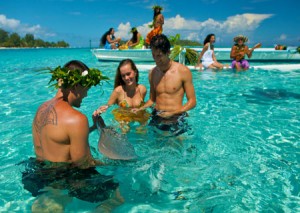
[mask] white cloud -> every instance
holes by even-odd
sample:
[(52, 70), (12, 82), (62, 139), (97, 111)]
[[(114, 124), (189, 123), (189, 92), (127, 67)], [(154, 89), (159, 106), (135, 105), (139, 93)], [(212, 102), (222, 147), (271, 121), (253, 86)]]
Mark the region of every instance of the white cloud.
[(5, 15), (1, 14), (0, 15), (0, 28), (2, 28), (10, 32), (14, 32), (18, 33), (22, 35), (28, 33), (33, 34), (34, 36), (38, 36), (51, 37), (56, 35), (53, 33), (46, 32), (40, 25), (35, 25), (31, 26), (26, 24), (22, 24), (19, 20), (13, 19), (8, 19)]
[(227, 31), (229, 33), (243, 32), (247, 31), (251, 31), (259, 27), (260, 23), (266, 19), (267, 19), (273, 16), (272, 14), (252, 14), (249, 13), (245, 14), (237, 15), (229, 17), (228, 17), (226, 21), (222, 24), (221, 25), (222, 29)]
[(281, 36), (280, 34), (279, 40), (286, 40), (287, 39), (287, 35), (283, 34)]
[(15, 19), (7, 19), (5, 15), (0, 14), (0, 27), (2, 28), (6, 28), (6, 29), (8, 28), (13, 29), (17, 28), (20, 24), (20, 21)]
[(191, 41), (199, 40), (199, 35), (197, 33), (193, 32), (189, 34), (188, 34), (186, 38), (188, 40), (193, 40)]
[(145, 37), (150, 30), (152, 30), (147, 26), (152, 23), (151, 22), (144, 24), (141, 26), (131, 26), (130, 22), (128, 22), (124, 24), (124, 23), (119, 24), (119, 25), (116, 31), (115, 36), (117, 37), (121, 37), (123, 41), (124, 40), (129, 40), (131, 38), (132, 34), (129, 33), (132, 27), (136, 27), (139, 33), (140, 32)]
[(119, 25), (116, 31), (115, 35), (116, 37), (120, 37), (124, 40), (128, 39), (130, 35), (129, 34), (131, 27), (130, 22), (128, 22), (124, 24), (123, 23), (119, 24)]
[[(239, 14), (228, 17), (225, 21), (220, 21), (209, 18), (203, 21), (191, 20), (186, 19), (178, 14), (174, 17), (169, 18), (165, 20), (164, 29), (164, 33), (168, 35), (174, 35), (178, 33), (181, 34), (182, 39), (202, 40), (207, 34), (212, 33), (223, 35), (226, 33), (226, 35), (231, 37), (236, 34), (253, 32), (254, 30), (258, 28), (263, 21), (273, 16), (273, 14), (258, 14), (246, 13), (244, 14)], [(131, 36), (128, 33), (131, 28), (130, 21), (125, 24), (121, 23), (118, 28), (118, 32), (121, 37), (127, 39)], [(140, 33), (145, 36), (151, 30), (147, 27), (150, 22), (137, 27)]]

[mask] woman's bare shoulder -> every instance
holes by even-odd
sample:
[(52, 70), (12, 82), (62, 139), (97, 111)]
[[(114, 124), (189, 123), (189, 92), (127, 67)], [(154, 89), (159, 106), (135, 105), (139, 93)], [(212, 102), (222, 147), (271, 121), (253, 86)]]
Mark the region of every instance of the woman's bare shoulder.
[(146, 86), (142, 84), (139, 84), (138, 87), (141, 92), (146, 91)]
[(114, 92), (115, 92), (119, 93), (123, 91), (123, 89), (122, 85), (117, 86), (114, 90)]

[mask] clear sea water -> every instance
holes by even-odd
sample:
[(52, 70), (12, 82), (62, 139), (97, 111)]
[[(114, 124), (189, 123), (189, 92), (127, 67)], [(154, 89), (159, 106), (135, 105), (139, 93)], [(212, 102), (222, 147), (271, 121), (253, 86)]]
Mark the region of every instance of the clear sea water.
[[(139, 134), (133, 130), (127, 135), (140, 157), (134, 162), (122, 162), (105, 159), (97, 150), (98, 132), (93, 132), (90, 136), (90, 144), (94, 157), (104, 160), (108, 165), (96, 169), (101, 173), (113, 176), (120, 185), (120, 191), (125, 200), (124, 204), (115, 209), (114, 212), (274, 212), (300, 212), (300, 78), (300, 70), (291, 68), (287, 70), (273, 69), (251, 69), (245, 72), (234, 72), (230, 70), (219, 72), (206, 71), (202, 72), (192, 71), (197, 98), (197, 106), (189, 112), (188, 122), (193, 127), (188, 133), (182, 136), (179, 142), (175, 139), (156, 135), (151, 131), (145, 134)], [(73, 59), (81, 60), (90, 67), (97, 67), (112, 79), (109, 83), (104, 83), (102, 87), (93, 87), (89, 92), (89, 96), (84, 100), (80, 111), (87, 115), (91, 121), (91, 115), (94, 109), (106, 103), (113, 88), (113, 80), (117, 63), (98, 62), (89, 49), (12, 49), (10, 50), (0, 50), (0, 70), (1, 74), (0, 85), (0, 129), (0, 172), (1, 179), (0, 188), (0, 212), (29, 212), (34, 199), (28, 191), (24, 190), (21, 180), (21, 173), (25, 168), (17, 163), (34, 156), (31, 132), (31, 124), (37, 107), (55, 94), (55, 90), (47, 87), (49, 76), (44, 74), (38, 75), (35, 70), (62, 65)], [(74, 198), (66, 207), (66, 212), (92, 212), (97, 204), (82, 201)], [(140, 82), (149, 88), (147, 70), (140, 70)], [(103, 115), (107, 125), (117, 126), (110, 111)]]

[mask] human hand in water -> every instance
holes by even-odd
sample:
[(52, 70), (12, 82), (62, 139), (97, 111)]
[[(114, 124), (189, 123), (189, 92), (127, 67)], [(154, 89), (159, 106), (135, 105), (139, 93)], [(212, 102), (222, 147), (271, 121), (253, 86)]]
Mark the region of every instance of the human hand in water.
[(107, 105), (103, 105), (105, 106), (100, 106), (98, 109), (93, 112), (93, 116), (96, 116), (103, 113), (103, 112), (107, 112), (105, 111), (110, 107)]
[(172, 112), (164, 111), (160, 111), (156, 114), (159, 116), (163, 118), (169, 118), (171, 117), (176, 113)]
[(137, 108), (132, 108), (131, 111), (132, 113), (136, 113), (141, 110), (143, 109)]

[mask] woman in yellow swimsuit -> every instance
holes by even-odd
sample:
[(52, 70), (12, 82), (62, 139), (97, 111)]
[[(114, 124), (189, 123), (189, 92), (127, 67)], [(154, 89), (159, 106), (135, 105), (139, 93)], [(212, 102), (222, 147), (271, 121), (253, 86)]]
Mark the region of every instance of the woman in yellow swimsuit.
[(144, 104), (144, 100), (147, 90), (145, 86), (141, 84), (138, 84), (139, 74), (138, 70), (134, 62), (130, 59), (125, 59), (120, 62), (116, 72), (114, 87), (114, 89), (107, 103), (107, 105), (101, 106), (93, 113), (97, 114), (105, 112), (110, 105), (118, 104), (120, 107), (113, 110), (112, 112), (115, 118), (120, 124), (123, 132), (129, 131), (129, 123), (136, 121), (142, 125), (146, 124), (150, 116), (149, 112), (143, 111), (139, 113), (133, 113), (130, 109), (139, 107)]

